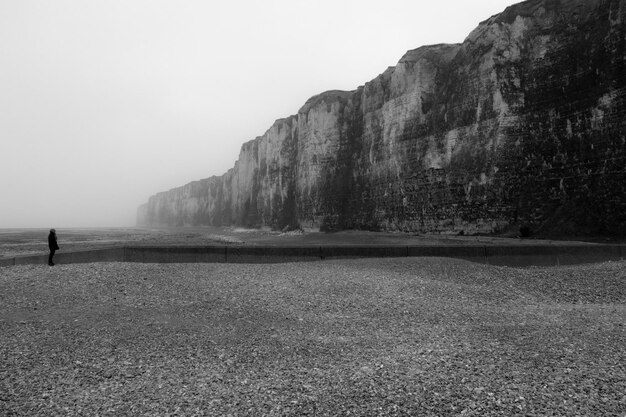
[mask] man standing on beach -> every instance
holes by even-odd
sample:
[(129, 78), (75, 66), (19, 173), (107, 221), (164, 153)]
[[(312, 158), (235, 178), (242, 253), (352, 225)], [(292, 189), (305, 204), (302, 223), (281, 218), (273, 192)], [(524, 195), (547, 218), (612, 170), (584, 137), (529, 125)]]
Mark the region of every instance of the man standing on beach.
[(55, 229), (50, 229), (50, 232), (48, 236), (48, 243), (50, 251), (49, 257), (48, 260), (48, 265), (50, 266), (54, 266), (53, 259), (56, 250), (60, 249), (57, 243), (57, 240), (56, 233)]

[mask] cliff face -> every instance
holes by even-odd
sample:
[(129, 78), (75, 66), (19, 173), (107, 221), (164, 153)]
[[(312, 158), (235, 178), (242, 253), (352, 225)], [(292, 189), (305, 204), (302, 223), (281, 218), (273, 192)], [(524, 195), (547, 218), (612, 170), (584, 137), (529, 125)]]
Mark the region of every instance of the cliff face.
[(425, 46), (406, 53), (397, 64), (353, 92), (330, 91), (311, 98), (296, 115), (276, 121), (264, 135), (243, 145), (236, 165), (223, 176), (201, 180), (154, 196), (138, 210), (139, 225), (232, 225), (334, 229), (355, 228), (438, 232), (491, 233), (524, 223), (545, 231), (626, 234), (626, 0), (531, 0), (513, 6), (481, 23), (462, 44)]

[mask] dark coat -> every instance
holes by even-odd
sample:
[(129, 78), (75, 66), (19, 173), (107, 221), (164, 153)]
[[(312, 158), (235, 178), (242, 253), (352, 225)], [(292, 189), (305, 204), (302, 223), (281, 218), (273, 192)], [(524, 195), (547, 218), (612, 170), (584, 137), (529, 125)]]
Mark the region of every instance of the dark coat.
[(57, 243), (56, 234), (51, 232), (50, 233), (48, 236), (48, 241), (49, 249), (52, 250), (57, 250), (60, 248), (59, 247)]

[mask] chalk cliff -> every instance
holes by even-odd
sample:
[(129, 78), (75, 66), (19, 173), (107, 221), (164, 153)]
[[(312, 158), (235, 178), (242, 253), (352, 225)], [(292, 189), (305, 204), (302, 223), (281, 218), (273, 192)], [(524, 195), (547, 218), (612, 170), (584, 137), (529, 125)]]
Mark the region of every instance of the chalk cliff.
[(480, 24), (461, 44), (426, 46), (407, 52), (397, 64), (354, 91), (329, 91), (309, 99), (296, 115), (276, 121), (265, 134), (243, 145), (235, 166), (222, 176), (200, 180), (154, 196), (138, 210), (138, 225), (231, 225), (341, 229), (352, 228), (435, 232), (494, 233), (525, 224), (543, 232), (600, 233), (626, 233), (626, 0), (530, 0), (510, 7)]

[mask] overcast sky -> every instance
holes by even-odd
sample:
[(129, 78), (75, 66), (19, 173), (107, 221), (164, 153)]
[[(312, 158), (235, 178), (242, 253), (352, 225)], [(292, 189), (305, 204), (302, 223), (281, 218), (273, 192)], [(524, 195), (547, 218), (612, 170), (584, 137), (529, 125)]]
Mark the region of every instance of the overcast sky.
[(137, 207), (154, 194), (203, 178), (222, 174), (233, 166), (243, 143), (263, 134), (276, 119), (295, 114), (309, 97), (330, 89), (354, 90), (397, 62), (406, 51), (427, 44), (461, 42), (478, 23), (517, 1), (506, 0), (168, 0), (0, 0), (0, 227), (81, 227), (134, 226)]

